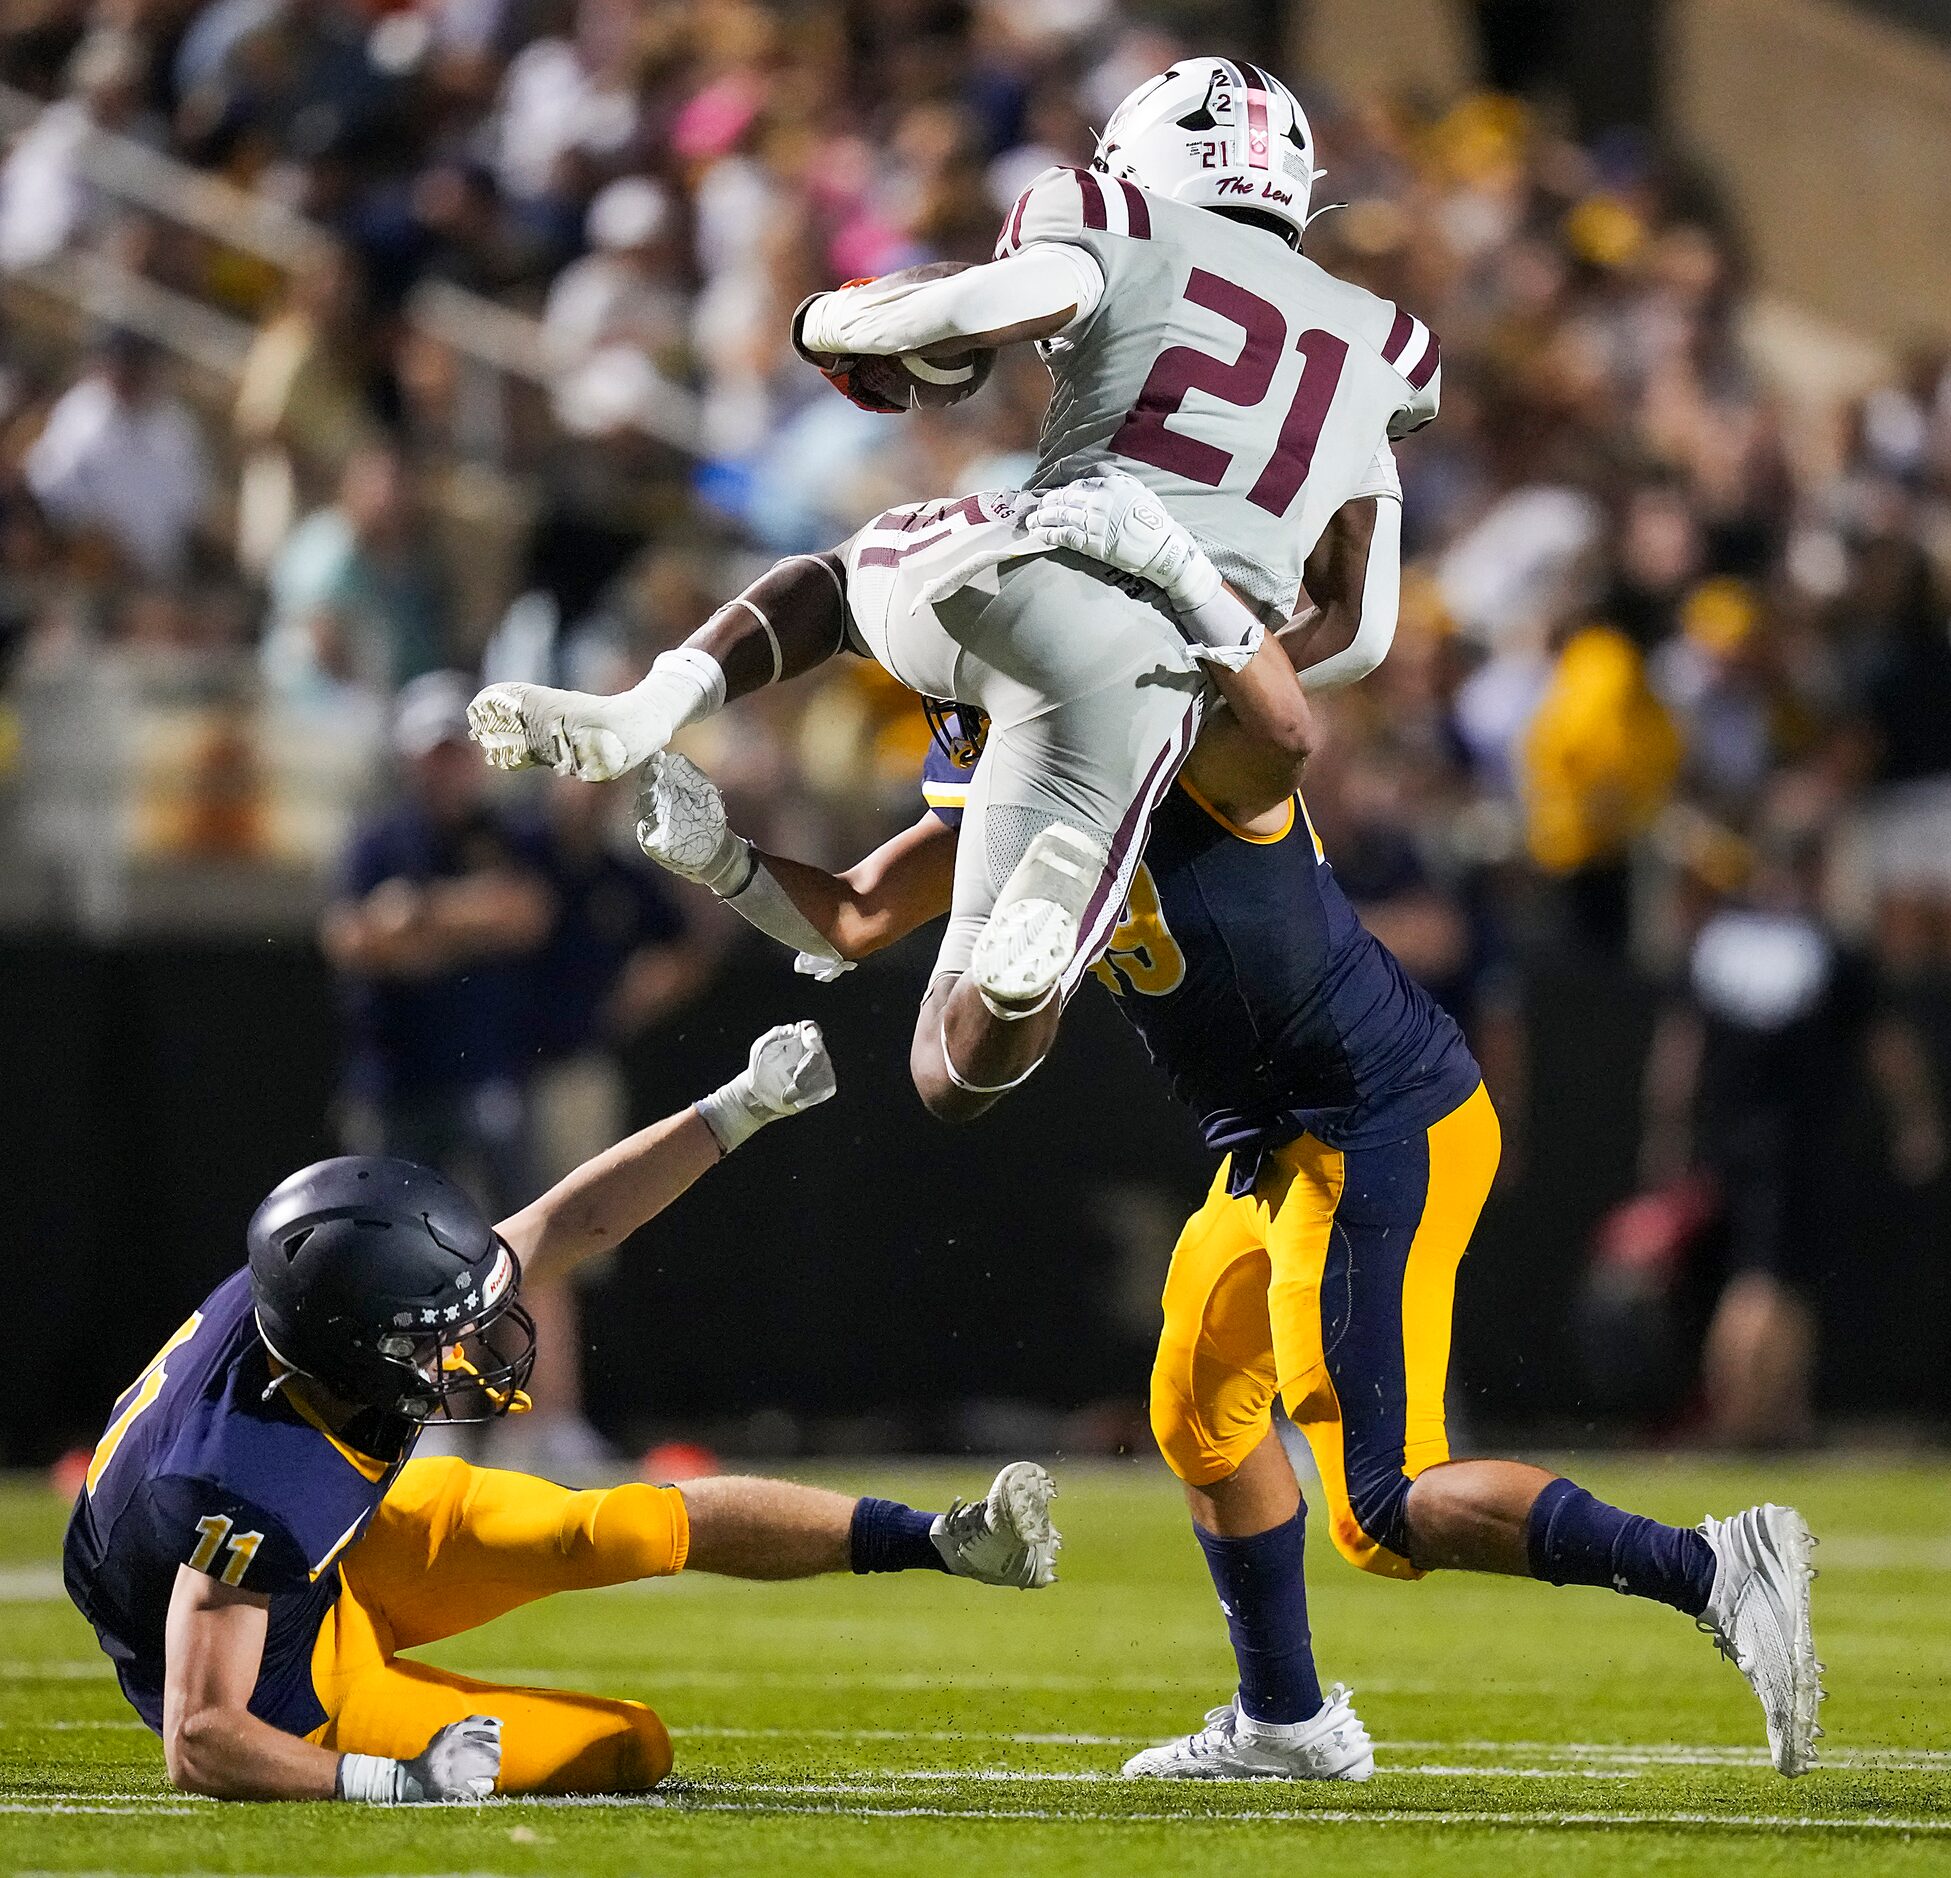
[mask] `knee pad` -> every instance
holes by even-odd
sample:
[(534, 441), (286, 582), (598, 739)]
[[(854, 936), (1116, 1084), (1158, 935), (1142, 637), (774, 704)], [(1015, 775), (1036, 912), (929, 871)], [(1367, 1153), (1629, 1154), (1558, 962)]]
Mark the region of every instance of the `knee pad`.
[(1177, 1479), (1195, 1488), (1211, 1485), (1230, 1476), (1265, 1436), (1268, 1424), (1264, 1403), (1257, 1423), (1240, 1417), (1227, 1418), (1236, 1423), (1229, 1433), (1221, 1433), (1214, 1428), (1213, 1405), (1202, 1404), (1175, 1381), (1163, 1362), (1154, 1368), (1150, 1396), (1150, 1423), (1156, 1445)]

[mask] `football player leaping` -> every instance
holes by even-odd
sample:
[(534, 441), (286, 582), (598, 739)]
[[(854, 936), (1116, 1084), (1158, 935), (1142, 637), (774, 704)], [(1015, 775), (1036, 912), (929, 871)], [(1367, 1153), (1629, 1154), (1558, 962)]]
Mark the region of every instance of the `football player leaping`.
[[(1761, 1702), (1774, 1766), (1792, 1776), (1814, 1764), (1820, 1684), (1810, 1625), (1811, 1534), (1796, 1512), (1769, 1504), (1683, 1530), (1610, 1507), (1565, 1478), (1510, 1460), (1452, 1460), (1444, 1421), (1454, 1281), (1499, 1160), (1499, 1123), (1459, 1029), (1363, 927), (1339, 888), (1296, 791), (1298, 764), (1218, 711), (1206, 721), (1177, 781), (1157, 807), (1124, 911), (1096, 970), (1225, 1161), (1172, 1255), (1151, 1392), (1152, 1429), (1185, 1494), (1238, 1657), (1239, 1689), (1192, 1734), (1132, 1758), (1128, 1776), (1366, 1779), (1372, 1746), (1344, 1688), (1321, 1690), (1312, 1656), (1303, 1573), (1303, 1502), (1269, 1415), (1276, 1394), (1309, 1442), (1325, 1490), (1333, 1546), (1358, 1569), (1400, 1579), (1447, 1567), (1606, 1587), (1671, 1605), (1692, 1618), (1741, 1669)], [(938, 742), (923, 793), (932, 806), (915, 825), (841, 877), (771, 856), (759, 863), (823, 935), (822, 955), (865, 956), (946, 910), (968, 822), (970, 736), (956, 763)], [(696, 876), (742, 848), (708, 779), (682, 756), (656, 758), (640, 802), (640, 839), (652, 857)], [(1099, 492), (1080, 507), (1079, 538), (1102, 537), (1115, 492)], [(1132, 555), (1197, 556), (1183, 541), (1138, 544)]]
[[(474, 732), (497, 765), (542, 762), (596, 780), (641, 764), (687, 722), (850, 645), (926, 696), (976, 706), (990, 721), (987, 745), (971, 786), (948, 931), (916, 1037), (931, 1107), (969, 1114), (1024, 1078), (1048, 1047), (1061, 1007), (1119, 919), (1146, 824), (1193, 741), (1215, 664), (1233, 668), (1226, 694), (1272, 741), (1294, 745), (1301, 705), (1287, 660), (1260, 647), (1262, 624), (1286, 622), (1305, 588), (1318, 603), (1334, 588), (1346, 629), (1311, 646), (1308, 683), (1344, 682), (1372, 668), (1386, 650), (1396, 614), (1399, 507), (1389, 442), (1435, 415), (1440, 382), (1436, 336), (1409, 313), (1327, 273), (1299, 252), (1316, 175), (1311, 130), (1293, 95), (1255, 67), (1199, 58), (1143, 84), (1114, 113), (1090, 169), (1046, 171), (1011, 209), (992, 263), (931, 279), (897, 278), (812, 297), (795, 316), (796, 344), (857, 402), (885, 411), (875, 360), (1035, 341), (1055, 379), (1032, 489), (910, 505), (884, 513), (835, 554), (783, 562), (621, 697), (601, 699), (524, 685), (493, 685), (473, 705)], [(1113, 467), (1139, 477), (1137, 527), (1156, 531), (1161, 498), (1207, 553), (1148, 565), (1143, 589), (1079, 552), (1067, 488)], [(747, 912), (772, 893), (755, 879)]]
[(1050, 1479), (1030, 1462), (1004, 1468), (984, 1500), (939, 1515), (781, 1482), (733, 1477), (575, 1493), (542, 1480), (412, 1453), (427, 1423), (484, 1420), (521, 1408), (535, 1340), (518, 1295), (524, 1268), (560, 1274), (623, 1240), (759, 1127), (827, 1099), (836, 1086), (817, 1028), (807, 1023), (768, 1032), (739, 1076), (697, 1104), (608, 1150), (496, 1228), (444, 1177), (408, 1162), (357, 1157), (325, 1161), (289, 1177), (260, 1206), (248, 1229), (249, 1263), (203, 1301), (124, 1394), (92, 1460), (67, 1533), (64, 1577), (142, 1720), (161, 1735), (173, 1783), (214, 1797), (398, 1802), (651, 1788), (669, 1771), (673, 1753), (663, 1721), (645, 1704), (556, 1690), (488, 1686), (402, 1655), (555, 1592), (695, 1569), (756, 1580), (927, 1567), (1021, 1589), (1049, 1584), (1058, 1539), (1049, 1522)]

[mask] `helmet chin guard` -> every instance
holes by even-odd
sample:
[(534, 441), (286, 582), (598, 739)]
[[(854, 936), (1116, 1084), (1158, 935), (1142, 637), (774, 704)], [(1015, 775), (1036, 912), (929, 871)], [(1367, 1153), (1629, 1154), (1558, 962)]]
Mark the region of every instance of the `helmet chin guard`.
[(1284, 225), (1297, 249), (1307, 225), (1313, 184), (1324, 173), (1316, 167), (1313, 134), (1297, 98), (1282, 84), (1256, 66), (1218, 58), (1181, 60), (1166, 72), (1142, 83), (1118, 105), (1099, 140), (1092, 167), (1160, 196), (1192, 206), (1253, 211)]

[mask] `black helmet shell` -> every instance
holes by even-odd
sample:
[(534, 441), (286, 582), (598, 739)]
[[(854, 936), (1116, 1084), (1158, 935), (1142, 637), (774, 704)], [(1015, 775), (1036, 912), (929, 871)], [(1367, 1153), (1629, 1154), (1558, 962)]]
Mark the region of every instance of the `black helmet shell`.
[[(513, 1310), (528, 1325), (516, 1302), (520, 1273), (514, 1255), (468, 1195), (438, 1172), (410, 1161), (348, 1155), (318, 1162), (287, 1177), (258, 1207), (248, 1229), (249, 1264), (257, 1321), (268, 1347), (285, 1363), (360, 1406), (423, 1421), (453, 1407), (436, 1358), (442, 1341), (456, 1341), (464, 1325), (480, 1331)], [(513, 1371), (509, 1395), (525, 1381), (533, 1359), (532, 1327), (525, 1350), (497, 1367)], [(436, 1353), (433, 1379), (415, 1359), (431, 1347)]]

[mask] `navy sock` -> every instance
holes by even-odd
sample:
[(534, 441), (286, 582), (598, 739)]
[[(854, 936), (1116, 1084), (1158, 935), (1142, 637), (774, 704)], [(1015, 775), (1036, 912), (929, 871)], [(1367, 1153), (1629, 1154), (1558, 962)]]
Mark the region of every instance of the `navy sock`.
[(1256, 1722), (1291, 1723), (1309, 1720), (1321, 1709), (1323, 1699), (1312, 1654), (1303, 1570), (1304, 1508), (1289, 1521), (1264, 1533), (1242, 1538), (1221, 1537), (1194, 1525), (1227, 1621), (1239, 1672), (1240, 1705)]
[(947, 1564), (928, 1536), (935, 1516), (898, 1502), (864, 1497), (856, 1503), (850, 1530), (851, 1569), (857, 1574), (922, 1569), (948, 1570)]
[(1528, 1517), (1527, 1544), (1531, 1575), (1552, 1584), (1608, 1585), (1622, 1593), (1662, 1601), (1690, 1615), (1700, 1615), (1711, 1593), (1715, 1569), (1714, 1554), (1699, 1532), (1670, 1526), (1606, 1505), (1568, 1479), (1558, 1477), (1543, 1488)]

